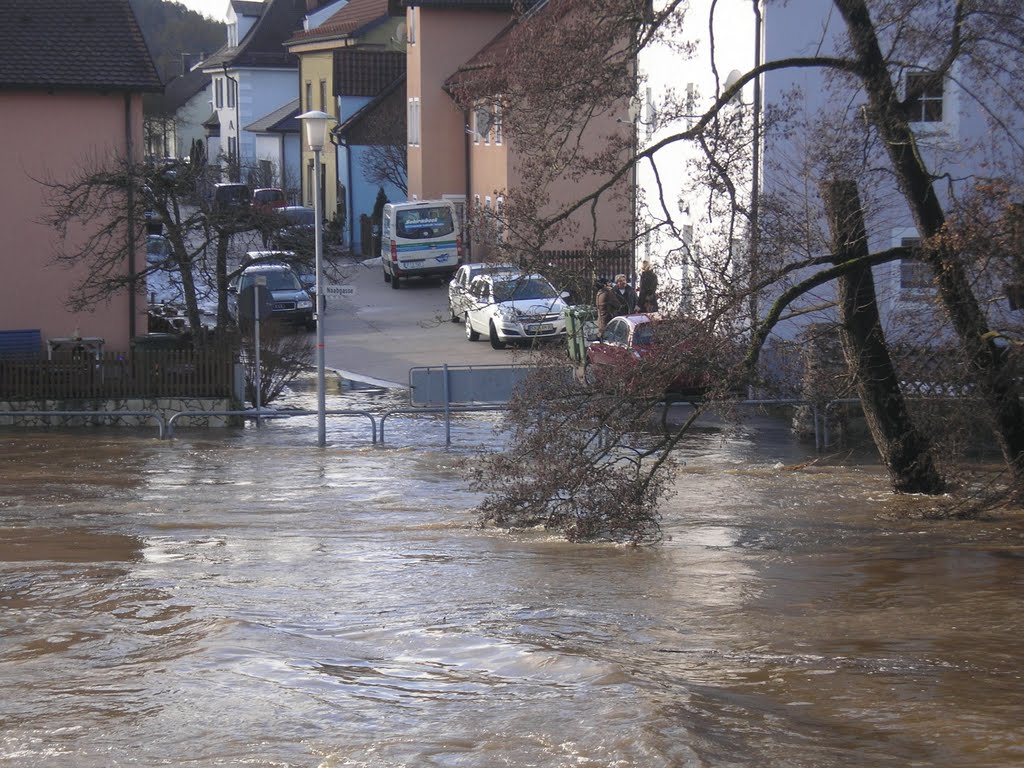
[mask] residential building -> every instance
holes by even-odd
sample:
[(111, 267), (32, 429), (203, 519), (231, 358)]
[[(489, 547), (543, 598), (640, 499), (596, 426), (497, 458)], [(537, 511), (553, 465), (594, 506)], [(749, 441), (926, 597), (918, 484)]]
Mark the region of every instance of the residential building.
[[(47, 181), (68, 182), (90, 164), (109, 165), (143, 158), (143, 93), (160, 93), (162, 86), (128, 0), (6, 0), (0, 34), (0, 167), (5, 169), (5, 182), (0, 187), (0, 208), (6, 245), (2, 252), (4, 301), (0, 303), (0, 331), (32, 329), (44, 340), (77, 336), (103, 338), (107, 349), (127, 351), (131, 337), (146, 330), (145, 301), (126, 289), (85, 311), (74, 312), (67, 307), (68, 296), (89, 272), (89, 265), (58, 266), (53, 259), (57, 252), (71, 253), (84, 242), (85, 233), (72, 229), (62, 238), (60, 233), (42, 223), (49, 211)], [(141, 247), (123, 267), (126, 276), (144, 268), (145, 249)], [(115, 234), (126, 243), (135, 242), (137, 233), (126, 231)]]
[[(333, 13), (308, 17), (303, 29), (293, 34), (286, 43), (287, 49), (299, 59), (300, 111), (320, 110), (334, 117), (337, 125), (347, 121), (405, 73), (404, 38), (399, 32), (401, 17), (391, 14), (388, 0), (350, 0), (346, 3), (329, 6)], [(376, 195), (377, 185), (371, 191), (358, 158), (347, 144), (337, 146), (332, 142), (321, 151), (321, 200), (326, 219), (336, 222), (349, 248), (359, 248), (358, 216), (366, 213), (365, 198)], [(302, 146), (302, 197), (304, 204), (313, 206), (314, 186), (313, 152)]]
[[(871, 253), (915, 243), (920, 236), (891, 172), (885, 152), (865, 119), (868, 99), (855, 78), (844, 78), (828, 68), (806, 66), (777, 69), (747, 83), (722, 114), (739, 118), (748, 132), (745, 147), (729, 156), (733, 198), (709, 182), (699, 166), (703, 152), (694, 141), (668, 143), (638, 169), (638, 229), (643, 234), (637, 255), (657, 262), (670, 283), (682, 288), (684, 299), (699, 290), (693, 280), (697, 263), (714, 258), (745, 270), (780, 254), (768, 254), (772, 245), (752, 238), (784, 205), (803, 212), (783, 233), (808, 255), (826, 255), (830, 248), (818, 188), (830, 162), (857, 169)], [(759, 63), (795, 57), (843, 57), (850, 43), (843, 20), (832, 4), (806, 0), (752, 3), (742, 0), (694, 0), (687, 5), (687, 22), (669, 43), (644, 49), (639, 59), (640, 85), (635, 113), (638, 144), (641, 151), (691, 127), (720, 94)], [(917, 139), (918, 149), (933, 176), (945, 179), (936, 189), (945, 203), (967, 192), (979, 179), (1013, 164), (1012, 146), (1021, 146), (1024, 135), (1009, 124), (997, 126), (982, 96), (990, 86), (977, 71), (955, 64), (951, 75), (935, 81), (927, 73), (950, 43), (940, 39), (893, 63), (892, 72)], [(945, 322), (936, 307), (930, 267), (910, 258), (873, 268), (881, 316), (889, 338), (921, 339)], [(775, 339), (795, 340), (809, 324), (835, 322), (833, 286), (829, 283), (794, 304), (792, 316), (776, 326)], [(924, 8), (916, 16), (880, 29), (883, 45), (910, 54), (913, 37), (893, 38), (894, 32), (930, 12)], [(750, 307), (761, 318), (778, 291), (765, 292)], [(694, 47), (688, 57), (679, 53), (684, 42)], [(662, 11), (669, 3), (657, 0), (653, 10)], [(983, 77), (997, 80), (1007, 75), (993, 72)], [(770, 223), (785, 230), (785, 218)], [(1005, 301), (988, 307), (997, 314)], [(790, 281), (810, 273), (791, 273)]]
[(290, 204), (299, 205), (301, 200), (301, 177), (293, 171), (301, 166), (301, 125), (297, 117), (300, 113), (299, 102), (297, 98), (258, 120), (243, 127), (244, 131), (253, 135), (255, 139), (256, 162), (249, 179), (253, 188), (276, 187), (284, 191)]
[[(524, 3), (476, 2), (469, 0), (403, 0), (407, 10), (408, 66), (407, 80), (409, 199), (450, 199), (465, 206), (474, 221), (500, 220), (505, 196), (522, 188), (524, 152), (504, 130), (506, 118), (501, 94), (480, 92), (478, 84), (480, 73), (500, 68), (518, 25), (549, 25), (547, 2), (534, 3), (531, 11), (523, 13)], [(560, 250), (619, 245), (630, 239), (632, 217), (621, 209), (621, 200), (612, 200), (618, 188), (599, 203), (594, 229), (582, 213), (571, 219), (581, 225), (572, 234), (544, 243), (544, 249)], [(573, 179), (555, 179), (544, 193), (550, 198), (541, 213), (550, 213), (600, 184), (606, 179), (587, 175)], [(590, 124), (581, 134), (581, 154), (596, 150), (608, 133), (622, 133), (628, 129), (618, 124), (619, 116), (610, 111)], [(488, 258), (496, 243), (506, 235), (500, 223), (469, 233), (470, 258)]]
[(163, 93), (150, 95), (144, 99), (146, 156), (152, 158), (188, 158), (195, 142), (206, 143), (207, 137), (203, 122), (209, 116), (212, 97), (212, 80), (209, 74), (197, 69), (193, 69), (171, 79), (165, 86)]
[(262, 119), (294, 100), (298, 60), (282, 46), (284, 42), (296, 29), (301, 28), (306, 12), (323, 4), (316, 0), (266, 0), (262, 3), (232, 0), (227, 19), (227, 40), (225, 46), (201, 63), (201, 70), (212, 77), (212, 115), (206, 122), (209, 133), (208, 155), (212, 163), (219, 157), (224, 168), (234, 180), (246, 181), (259, 170), (261, 160), (275, 165), (275, 187), (290, 173), (296, 178), (299, 170), (279, 168), (280, 156), (258, 154), (256, 134), (243, 128)]

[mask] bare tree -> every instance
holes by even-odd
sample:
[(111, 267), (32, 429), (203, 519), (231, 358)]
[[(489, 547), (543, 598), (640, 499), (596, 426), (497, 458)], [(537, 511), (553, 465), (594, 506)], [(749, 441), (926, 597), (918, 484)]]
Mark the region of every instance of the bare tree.
[[(952, 151), (986, 160), (979, 190), (998, 182), (1009, 199), (1020, 199), (1023, 101), (1014, 85), (1024, 73), (1024, 18), (1019, 0), (981, 4), (932, 0), (833, 0), (838, 33), (810, 53), (763, 60), (728, 75), (711, 70), (712, 92), (700, 96), (680, 86), (655, 95), (646, 119), (656, 113), (661, 131), (644, 143), (610, 130), (599, 150), (588, 149), (583, 132), (610, 123), (625, 101), (641, 102), (635, 63), (645, 50), (658, 45), (672, 49), (682, 66), (702, 43), (715, 50), (715, 14), (735, 11), (736, 4), (666, 2), (651, 4), (637, 0), (552, 0), (522, 17), (494, 56), (460, 81), (462, 105), (501, 100), (507, 137), (515, 144), (522, 187), (506, 191), (505, 227), (511, 248), (533, 253), (553, 236), (569, 232), (594, 247), (598, 205), (617, 197), (638, 171), (648, 173), (655, 182), (632, 203), (654, 213), (633, 234), (632, 243), (666, 242), (661, 252), (684, 277), (676, 306), (705, 318), (717, 332), (731, 331), (748, 341), (744, 373), (754, 382), (761, 348), (779, 323), (807, 314), (834, 314), (838, 305), (877, 304), (877, 298), (854, 289), (870, 270), (922, 259), (935, 281), (938, 303), (929, 306), (928, 323), (958, 339), (965, 369), (1018, 488), (1024, 487), (1024, 425), (1019, 378), (993, 324), (1000, 291), (981, 268), (999, 262), (1001, 271), (1019, 277), (1020, 265), (988, 252), (979, 260), (986, 238), (969, 238), (978, 231), (955, 225), (963, 218), (966, 183), (948, 173), (949, 155), (925, 149), (911, 122), (923, 90), (948, 81), (989, 125), (988, 147), (961, 145)], [(851, 178), (862, 190), (869, 227), (902, 208), (911, 215), (923, 242), (869, 250), (829, 234), (829, 219), (816, 187), (818, 178)], [(929, 458), (928, 439), (906, 442), (876, 430), (880, 453), (898, 490), (940, 491), (944, 486)], [(764, 76), (815, 71), (829, 110), (809, 114), (799, 91), (757, 113), (740, 95)], [(529, 473), (556, 479), (561, 473), (539, 459), (545, 433), (525, 410), (513, 411), (512, 425), (537, 439), (533, 462), (521, 457), (518, 470), (498, 456), (496, 470), (514, 478)], [(699, 210), (686, 212), (712, 233), (696, 248), (679, 213), (681, 201), (665, 180), (683, 171), (707, 193)], [(792, 144), (789, 168), (763, 167), (756, 153), (766, 138)], [(484, 507), (535, 499), (524, 480), (507, 484)], [(568, 202), (550, 192), (559, 181), (598, 178)], [(851, 372), (865, 396), (877, 384), (878, 367), (854, 365)], [(678, 145), (691, 148), (685, 168), (664, 164), (665, 151)], [(913, 424), (905, 408), (899, 418), (883, 409), (875, 413), (890, 428)], [(593, 432), (604, 420), (590, 413), (574, 424), (581, 433)], [(885, 391), (904, 386), (897, 373), (903, 361), (895, 360)], [(1001, 228), (988, 239), (1005, 240), (1006, 217), (990, 216)], [(574, 490), (555, 483), (550, 498), (562, 499)], [(773, 173), (770, 185), (750, 174), (761, 170)], [(637, 473), (660, 470), (664, 465), (652, 461)], [(893, 346), (868, 331), (880, 349)], [(908, 482), (907, 466), (923, 470)]]

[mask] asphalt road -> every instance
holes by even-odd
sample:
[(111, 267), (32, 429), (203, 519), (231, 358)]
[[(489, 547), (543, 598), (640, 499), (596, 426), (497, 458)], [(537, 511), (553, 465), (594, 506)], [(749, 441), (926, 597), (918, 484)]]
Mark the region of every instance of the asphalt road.
[(386, 386), (408, 386), (410, 368), (422, 366), (461, 365), (508, 365), (522, 361), (526, 353), (516, 349), (494, 350), (485, 338), (471, 343), (466, 338), (463, 325), (450, 322), (447, 301), (447, 283), (436, 280), (402, 280), (400, 290), (395, 290), (384, 281), (379, 259), (373, 259), (366, 262), (339, 266), (344, 275), (339, 282), (356, 288), (353, 296), (328, 299), (325, 328), (325, 364), (346, 378)]

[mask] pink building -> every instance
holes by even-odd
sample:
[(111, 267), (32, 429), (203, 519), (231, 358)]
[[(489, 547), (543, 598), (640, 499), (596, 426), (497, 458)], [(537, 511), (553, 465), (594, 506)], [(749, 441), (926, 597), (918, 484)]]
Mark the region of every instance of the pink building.
[[(0, 343), (7, 331), (38, 330), (42, 340), (73, 335), (104, 338), (107, 350), (127, 350), (131, 336), (146, 332), (145, 298), (125, 290), (86, 311), (72, 312), (66, 306), (68, 296), (84, 275), (85, 265), (67, 269), (54, 263), (55, 252), (72, 250), (81, 233), (70, 231), (64, 243), (56, 232), (40, 223), (47, 212), (43, 179), (65, 180), (88, 162), (128, 157), (141, 161), (143, 145), (142, 93), (163, 90), (128, 0), (5, 0), (0, 35), (0, 217), (4, 241), (0, 254), (3, 271), (0, 307)], [(125, 274), (144, 268), (144, 248), (138, 249), (134, 264), (124, 264)], [(137, 241), (144, 241), (141, 230), (134, 233)]]
[[(559, 23), (546, 15), (546, 2), (526, 3), (534, 10), (524, 16), (516, 16), (517, 3), (498, 0), (400, 0), (406, 11), (408, 118), (408, 185), (410, 199), (447, 199), (466, 206), (469, 214), (500, 215), (506, 196), (513, 196), (523, 186), (522, 151), (503, 126), (517, 116), (503, 113), (500, 94), (483, 94), (476, 100), (479, 74), (500, 68), (516, 25)], [(596, 229), (590, 226), (588, 211), (571, 217), (578, 225), (573, 232), (544, 244), (549, 249), (576, 249), (591, 246), (616, 247), (628, 242), (632, 234), (632, 219), (627, 192), (629, 183), (625, 182), (599, 203)], [(549, 202), (540, 213), (550, 214), (604, 183), (605, 177), (595, 177), (555, 180), (544, 190)], [(582, 132), (582, 153), (601, 148), (606, 134), (629, 132), (626, 103), (619, 114), (605, 114)], [(492, 235), (476, 232), (471, 239), (472, 259), (489, 259)], [(473, 103), (469, 109), (463, 109), (468, 97)]]

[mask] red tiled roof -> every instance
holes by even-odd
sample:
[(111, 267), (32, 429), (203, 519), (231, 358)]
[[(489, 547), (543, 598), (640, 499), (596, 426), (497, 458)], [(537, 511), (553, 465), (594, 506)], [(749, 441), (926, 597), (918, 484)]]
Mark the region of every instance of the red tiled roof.
[(128, 0), (3, 0), (0, 28), (0, 88), (92, 90), (162, 92), (163, 87)]
[(389, 17), (389, 0), (350, 0), (346, 5), (327, 19), (319, 26), (313, 29), (300, 31), (290, 38), (289, 43), (294, 43), (338, 37), (355, 36), (376, 25), (385, 22)]

